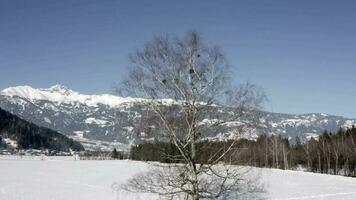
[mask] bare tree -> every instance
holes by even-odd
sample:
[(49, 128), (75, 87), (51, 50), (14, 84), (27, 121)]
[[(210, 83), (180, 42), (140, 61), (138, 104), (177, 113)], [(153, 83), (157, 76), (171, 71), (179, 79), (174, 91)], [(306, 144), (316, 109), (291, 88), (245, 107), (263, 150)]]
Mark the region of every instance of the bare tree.
[[(121, 94), (139, 97), (143, 100), (140, 102), (152, 110), (151, 117), (155, 122), (155, 129), (154, 134), (159, 135), (160, 139), (172, 142), (179, 152), (179, 155), (165, 155), (174, 164), (156, 164), (153, 171), (133, 178), (122, 188), (134, 192), (151, 192), (170, 199), (181, 198), (196, 200), (203, 199), (227, 199), (229, 195), (238, 194), (244, 191), (257, 189), (241, 176), (247, 169), (231, 165), (240, 164), (237, 160), (239, 149), (235, 142), (237, 138), (248, 137), (249, 132), (257, 126), (261, 107), (265, 97), (253, 84), (248, 83), (235, 86), (233, 83), (238, 81), (238, 77), (232, 77), (229, 65), (224, 55), (217, 46), (205, 45), (201, 40), (200, 35), (195, 32), (190, 32), (182, 39), (165, 36), (155, 37), (153, 41), (146, 44), (142, 50), (138, 50), (130, 55), (130, 63), (129, 74), (121, 89)], [(200, 148), (198, 144), (207, 137), (217, 135), (234, 140), (226, 146), (210, 154), (210, 157), (202, 162), (198, 161)]]

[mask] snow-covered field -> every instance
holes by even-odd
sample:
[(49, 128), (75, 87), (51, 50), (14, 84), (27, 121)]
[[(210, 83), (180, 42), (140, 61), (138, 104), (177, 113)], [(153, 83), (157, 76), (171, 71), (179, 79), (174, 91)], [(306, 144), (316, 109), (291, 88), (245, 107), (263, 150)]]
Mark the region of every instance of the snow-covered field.
[[(75, 161), (72, 157), (62, 158), (47, 158), (43, 160), (39, 157), (34, 158), (28, 157), (19, 158), (2, 156), (0, 159), (0, 200), (99, 200), (114, 200), (118, 199), (127, 200), (144, 200), (157, 199), (157, 197), (147, 194), (132, 194), (120, 192), (118, 193), (113, 190), (118, 184), (123, 183), (134, 174), (148, 170), (148, 166), (145, 162), (131, 161)], [(303, 172), (277, 170), (275, 169), (254, 169), (253, 173), (261, 174), (261, 180), (265, 186), (269, 199), (290, 200), (299, 199), (322, 200), (352, 200), (356, 199), (356, 179), (338, 176), (316, 174)]]

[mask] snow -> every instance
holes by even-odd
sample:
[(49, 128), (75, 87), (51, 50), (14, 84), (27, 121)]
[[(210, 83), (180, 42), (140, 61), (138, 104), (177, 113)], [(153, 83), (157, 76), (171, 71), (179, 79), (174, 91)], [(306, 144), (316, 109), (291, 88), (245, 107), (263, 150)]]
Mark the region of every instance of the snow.
[(351, 128), (351, 127), (356, 125), (356, 124), (355, 120), (346, 120), (344, 124), (341, 126), (344, 128)]
[[(50, 157), (43, 160), (39, 157), (24, 157), (21, 159), (11, 156), (1, 156), (0, 161), (0, 200), (66, 200), (70, 199), (83, 200), (95, 200), (99, 199), (112, 200), (124, 200), (128, 199), (141, 200), (152, 200), (158, 198), (150, 194), (135, 194), (123, 192), (117, 192), (112, 189), (123, 183), (128, 179), (138, 173), (146, 171), (150, 166), (144, 162), (136, 161), (75, 161), (73, 157)], [(269, 199), (278, 200), (295, 200), (299, 199), (314, 200), (347, 200), (356, 199), (356, 179), (352, 178), (338, 176), (318, 174), (298, 171), (288, 171), (273, 169), (259, 169), (255, 168), (250, 172), (253, 174), (260, 174), (262, 182), (265, 186)]]
[[(108, 94), (94, 95), (87, 95), (81, 94), (70, 89), (64, 86), (58, 84), (48, 88), (42, 88), (36, 89), (26, 85), (22, 86), (10, 87), (0, 91), (0, 95), (8, 96), (13, 97), (17, 96), (30, 101), (43, 100), (54, 102), (60, 104), (66, 103), (67, 104), (75, 104), (79, 103), (84, 104), (91, 107), (96, 107), (102, 104), (114, 108), (124, 106), (124, 107), (131, 106), (127, 104), (138, 102), (146, 101), (147, 99), (127, 97), (121, 97), (113, 95)], [(175, 103), (175, 101), (171, 99), (161, 99), (159, 102), (166, 105), (171, 105)]]
[(156, 198), (148, 198), (153, 195), (143, 194), (137, 195), (133, 194), (117, 193), (112, 189), (112, 185), (117, 181), (118, 184), (123, 183), (137, 172), (144, 171), (147, 167), (145, 163), (126, 161), (76, 161), (72, 160), (48, 160), (44, 161), (38, 160), (15, 160), (11, 159), (7, 160), (0, 160), (0, 200), (66, 200), (70, 199), (81, 200), (96, 200), (101, 199), (105, 200), (128, 199), (147, 200)]
[(95, 107), (99, 105), (99, 104), (103, 104), (112, 107), (116, 107), (122, 104), (133, 102), (141, 100), (129, 97), (121, 97), (113, 95), (106, 94), (100, 95), (84, 95), (69, 89), (66, 86), (56, 85), (49, 88), (44, 88), (36, 89), (29, 86), (22, 86), (10, 87), (5, 89), (0, 92), (1, 95), (10, 96), (10, 97), (17, 96), (31, 101), (36, 100), (45, 100), (53, 102), (62, 103), (80, 103), (85, 104), (89, 106)]
[(2, 138), (5, 142), (6, 144), (12, 146), (12, 147), (17, 148), (17, 141), (15, 140), (13, 140), (9, 138)]
[(318, 140), (319, 136), (318, 134), (312, 133), (305, 133), (306, 137), (306, 138), (308, 141), (312, 138)]
[(131, 126), (128, 126), (121, 128), (125, 130), (128, 132), (132, 132), (134, 129), (135, 128)]
[(287, 125), (292, 126), (310, 126), (311, 121), (304, 119), (286, 119), (281, 121), (282, 126), (286, 127)]
[(74, 133), (76, 137), (83, 138), (84, 135), (84, 131), (73, 131), (73, 133)]
[(48, 123), (51, 123), (51, 120), (49, 118), (45, 117), (44, 116), (44, 121)]
[(110, 122), (101, 119), (97, 119), (92, 117), (88, 118), (85, 120), (85, 123), (90, 124), (105, 125)]
[(297, 171), (287, 171), (275, 169), (262, 169), (262, 182), (264, 182), (269, 195), (270, 199), (279, 200), (300, 200), (304, 199), (309, 200), (349, 200), (356, 199), (356, 179), (354, 178), (331, 175), (319, 174)]

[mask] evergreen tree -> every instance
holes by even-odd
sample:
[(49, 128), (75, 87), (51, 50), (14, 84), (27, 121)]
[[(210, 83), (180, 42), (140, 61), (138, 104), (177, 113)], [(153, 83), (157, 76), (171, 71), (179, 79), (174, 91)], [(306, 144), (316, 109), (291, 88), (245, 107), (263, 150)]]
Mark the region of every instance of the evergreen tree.
[(5, 140), (4, 142), (1, 136), (0, 137), (0, 149), (6, 148), (6, 145)]
[(116, 159), (120, 158), (119, 157), (119, 154), (116, 149), (117, 148), (114, 148), (111, 154), (111, 158)]

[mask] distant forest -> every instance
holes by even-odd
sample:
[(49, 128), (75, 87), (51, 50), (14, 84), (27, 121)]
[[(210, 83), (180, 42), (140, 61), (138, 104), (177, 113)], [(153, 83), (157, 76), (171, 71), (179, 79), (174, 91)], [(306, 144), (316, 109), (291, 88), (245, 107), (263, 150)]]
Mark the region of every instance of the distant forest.
[[(223, 152), (233, 144), (233, 148), (223, 157), (221, 161), (237, 165), (246, 165), (258, 167), (263, 167), (285, 169), (296, 169), (301, 167), (311, 172), (342, 175), (356, 177), (356, 127), (345, 130), (341, 129), (335, 133), (325, 131), (317, 138), (311, 138), (306, 141), (301, 141), (298, 137), (292, 145), (287, 139), (277, 136), (269, 136), (263, 135), (258, 137), (257, 140), (251, 140), (241, 139), (237, 141), (230, 141), (220, 142), (206, 141), (200, 142), (198, 146), (197, 163), (206, 163), (213, 156), (220, 156), (218, 152)], [(180, 162), (179, 152), (172, 143), (160, 143), (154, 144), (150, 143), (146, 143), (132, 147), (130, 157), (135, 160), (157, 161), (166, 163), (173, 162)]]
[(80, 143), (68, 138), (61, 134), (48, 128), (40, 127), (34, 124), (21, 119), (18, 117), (0, 108), (0, 148), (14, 148), (5, 143), (5, 138), (13, 140), (11, 141), (16, 141), (18, 149), (34, 149), (45, 150), (45, 149), (58, 151), (67, 152), (71, 150), (75, 151), (79, 151), (84, 150), (83, 146)]

